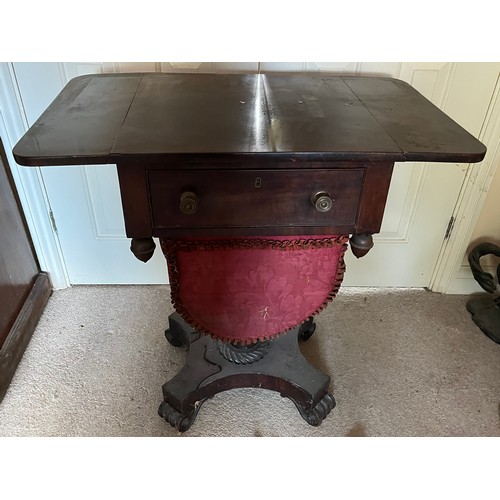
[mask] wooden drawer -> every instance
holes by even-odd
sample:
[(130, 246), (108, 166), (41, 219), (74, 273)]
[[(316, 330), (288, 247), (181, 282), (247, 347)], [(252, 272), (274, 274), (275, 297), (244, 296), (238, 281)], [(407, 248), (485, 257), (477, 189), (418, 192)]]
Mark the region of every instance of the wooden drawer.
[[(247, 170), (151, 170), (147, 172), (149, 200), (153, 230), (184, 228), (233, 228), (273, 226), (278, 227), (331, 227), (354, 228), (356, 220), (365, 170), (361, 168), (348, 169)], [(312, 203), (311, 196), (318, 191), (326, 191), (334, 201), (331, 209), (326, 212), (319, 212)], [(182, 213), (180, 206), (183, 193), (195, 193), (197, 201), (195, 214)]]

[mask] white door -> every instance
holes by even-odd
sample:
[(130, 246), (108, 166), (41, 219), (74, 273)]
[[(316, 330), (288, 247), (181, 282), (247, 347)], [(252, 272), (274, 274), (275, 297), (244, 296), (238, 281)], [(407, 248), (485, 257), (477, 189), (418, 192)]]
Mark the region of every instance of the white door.
[[(325, 71), (334, 73), (391, 76), (407, 81), (474, 135), (479, 135), (497, 79), (498, 64), (466, 63), (156, 63), (14, 63), (13, 70), (28, 123), (32, 124), (71, 77), (87, 73), (140, 71), (215, 72)], [(129, 250), (129, 242), (125, 233), (115, 166), (51, 167), (40, 169), (56, 227), (70, 284), (151, 284), (167, 282), (165, 261), (158, 248), (152, 260), (144, 264), (135, 259)], [(375, 247), (363, 258), (357, 261), (349, 252), (347, 258), (348, 271), (344, 283), (348, 286), (402, 286), (421, 287), (429, 285), (450, 218), (464, 181), (468, 166), (461, 164), (429, 164), (403, 163), (396, 165), (380, 235), (375, 236)]]

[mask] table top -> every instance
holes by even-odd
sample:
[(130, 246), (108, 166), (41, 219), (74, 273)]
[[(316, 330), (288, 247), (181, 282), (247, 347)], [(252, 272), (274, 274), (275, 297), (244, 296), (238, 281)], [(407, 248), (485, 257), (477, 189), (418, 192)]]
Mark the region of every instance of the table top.
[(485, 146), (408, 84), (398, 79), (375, 77), (343, 77), (320, 74), (189, 74), (134, 73), (86, 75), (72, 79), (12, 150), (19, 165), (37, 166), (118, 163), (124, 159), (152, 159), (169, 161), (208, 155), (212, 158), (234, 160), (266, 157), (287, 161), (405, 161), (480, 162), (486, 153)]

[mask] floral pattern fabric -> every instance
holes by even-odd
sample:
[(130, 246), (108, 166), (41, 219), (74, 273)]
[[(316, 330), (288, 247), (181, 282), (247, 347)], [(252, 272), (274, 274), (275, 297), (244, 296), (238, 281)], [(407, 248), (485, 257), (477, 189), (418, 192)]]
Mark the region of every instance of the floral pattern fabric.
[(296, 327), (321, 310), (336, 294), (340, 286), (345, 268), (343, 257), (347, 246), (347, 236), (306, 236), (298, 237), (220, 238), (197, 238), (177, 240), (165, 239), (161, 240), (162, 249), (167, 259), (173, 305), (185, 321), (201, 332), (223, 340), (241, 344), (247, 344), (270, 338)]

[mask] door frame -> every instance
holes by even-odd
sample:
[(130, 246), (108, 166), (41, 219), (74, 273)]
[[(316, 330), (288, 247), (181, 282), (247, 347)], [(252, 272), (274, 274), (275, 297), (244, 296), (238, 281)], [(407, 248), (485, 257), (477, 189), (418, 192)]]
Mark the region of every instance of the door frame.
[[(28, 122), (25, 115), (12, 63), (0, 63), (0, 133), (4, 139), (4, 143), (10, 147), (7, 155), (32, 237), (34, 245), (42, 270), (50, 274), (54, 289), (62, 289), (71, 286), (58, 236), (51, 220), (51, 209), (39, 167), (22, 168), (18, 166), (12, 155), (12, 148), (28, 128)], [(487, 156), (481, 163), (470, 164), (459, 195), (454, 213), (455, 223), (451, 237), (444, 239), (428, 289), (446, 294), (450, 289), (453, 293), (460, 293), (452, 284), (458, 273), (473, 230), (482, 208), (488, 187), (497, 165), (500, 161), (500, 149), (495, 141), (500, 135), (500, 79), (496, 85), (494, 94), (484, 123), (479, 138), (488, 148)]]

